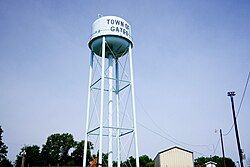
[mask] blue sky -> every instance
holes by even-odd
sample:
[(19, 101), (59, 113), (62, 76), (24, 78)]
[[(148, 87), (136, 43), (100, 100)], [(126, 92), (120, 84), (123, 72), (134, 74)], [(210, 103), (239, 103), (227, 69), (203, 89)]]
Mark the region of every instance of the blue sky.
[[(12, 1), (2, 0), (0, 4), (0, 119), (4, 132), (4, 140), (9, 148), (9, 157), (13, 161), (23, 145), (36, 144), (41, 146), (50, 134), (58, 132), (71, 132), (77, 140), (83, 139), (85, 126), (86, 102), (88, 78), (88, 66), (90, 50), (86, 45), (91, 34), (91, 25), (98, 14), (119, 16), (127, 20), (132, 26), (132, 34), (135, 45), (133, 49), (134, 59), (135, 91), (139, 100), (155, 122), (164, 129), (167, 133), (184, 142), (192, 144), (216, 145), (219, 135), (214, 133), (215, 129), (222, 128), (226, 133), (232, 124), (232, 116), (229, 99), (226, 95), (227, 91), (236, 90), (235, 102), (238, 107), (250, 66), (250, 2), (226, 0), (216, 1), (200, 1), (196, 0), (186, 1), (114, 1), (94, 1), (81, 0), (66, 1), (60, 0), (50, 1), (38, 0)], [(139, 141), (139, 154), (149, 154), (152, 158), (160, 151), (175, 145), (138, 125)], [(250, 158), (250, 132), (248, 128), (250, 115), (250, 92), (249, 87), (238, 119), (241, 143), (246, 155)], [(224, 138), (226, 155), (238, 161), (234, 131)], [(156, 127), (138, 103), (137, 108), (138, 121), (157, 131)], [(206, 148), (187, 145), (185, 147), (201, 152), (207, 156), (214, 152)], [(221, 155), (220, 146), (214, 154)]]

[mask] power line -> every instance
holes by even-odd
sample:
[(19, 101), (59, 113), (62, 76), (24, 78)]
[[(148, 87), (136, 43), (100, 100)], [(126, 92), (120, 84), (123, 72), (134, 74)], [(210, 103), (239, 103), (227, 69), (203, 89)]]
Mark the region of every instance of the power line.
[[(250, 72), (249, 71), (246, 83), (244, 89), (240, 103), (239, 107), (237, 111), (236, 118), (237, 118), (240, 112), (242, 105), (245, 95), (249, 81), (250, 76)], [(230, 133), (232, 130), (234, 126), (234, 124), (232, 124), (231, 127), (227, 133), (223, 134), (223, 136), (227, 136), (229, 133), (230, 135)]]
[(163, 129), (159, 126), (158, 125), (152, 118), (148, 112), (146, 110), (143, 105), (139, 100), (137, 96), (136, 97), (138, 102), (142, 107), (143, 110), (147, 115), (152, 122), (156, 127), (157, 128), (161, 130), (161, 132), (162, 132), (173, 140), (178, 143), (182, 143), (182, 144), (191, 146), (196, 147), (204, 147), (209, 148), (210, 145), (201, 144), (197, 145), (184, 142), (177, 139), (166, 132), (167, 131)]
[(218, 139), (216, 146), (214, 149), (214, 155), (218, 147), (220, 139)]
[[(183, 142), (178, 140), (164, 131), (163, 129), (159, 127), (155, 121), (154, 121), (146, 110), (143, 105), (139, 100), (137, 96), (136, 97), (136, 98), (140, 105), (142, 106), (143, 110), (147, 115), (156, 127), (161, 130), (164, 134), (168, 136), (168, 137), (165, 136), (158, 132), (147, 127), (143, 124), (137, 121), (137, 123), (147, 130), (167, 140), (177, 145), (179, 145), (183, 147), (187, 147), (183, 145), (196, 146), (203, 147), (207, 147), (210, 145), (196, 145)], [(188, 148), (188, 149), (200, 155), (204, 156), (204, 154), (195, 150)]]
[[(142, 126), (142, 127), (155, 134), (175, 144), (183, 146), (181, 145), (187, 145), (195, 147), (205, 147), (209, 148), (210, 145), (197, 145), (184, 142), (178, 140), (174, 137), (169, 134), (159, 126), (158, 125), (152, 118), (148, 112), (146, 110), (143, 105), (139, 100), (137, 96), (136, 95), (137, 100), (142, 107), (143, 110), (155, 126), (159, 129), (166, 135), (169, 137), (169, 138), (168, 138), (160, 133), (153, 130), (147, 127), (141, 123), (137, 121), (138, 124)], [(237, 117), (238, 116), (244, 99), (248, 84), (250, 76), (250, 72), (249, 72), (245, 86), (240, 103), (237, 113)], [(219, 140), (218, 140), (215, 148), (214, 149), (214, 153), (216, 152), (219, 142)], [(228, 135), (231, 131), (233, 127), (233, 125), (232, 125), (230, 130), (226, 134), (222, 134), (225, 136)], [(205, 155), (197, 151), (193, 150), (192, 151), (197, 153), (203, 156)], [(169, 139), (170, 137), (172, 139)], [(180, 144), (181, 142), (182, 144)]]
[[(142, 126), (142, 127), (155, 134), (173, 143), (177, 145), (179, 145), (183, 147), (186, 147), (182, 145), (181, 144), (174, 141), (164, 136), (158, 132), (155, 131), (147, 127), (141, 123), (137, 121), (138, 124)], [(204, 154), (202, 153), (189, 148), (188, 149), (202, 156), (204, 156)]]

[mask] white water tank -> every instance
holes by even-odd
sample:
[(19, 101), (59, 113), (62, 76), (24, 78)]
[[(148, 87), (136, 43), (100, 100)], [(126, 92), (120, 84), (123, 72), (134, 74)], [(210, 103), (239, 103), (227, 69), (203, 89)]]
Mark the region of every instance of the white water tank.
[(129, 23), (128, 25), (128, 22), (121, 18), (116, 16), (105, 16), (97, 19), (92, 25), (92, 35), (91, 35), (89, 43), (88, 42), (89, 47), (96, 55), (101, 56), (102, 52), (102, 37), (105, 36), (106, 45), (105, 50), (105, 56), (108, 57), (109, 55), (113, 55), (116, 59), (124, 55), (128, 52), (128, 48), (130, 44), (133, 46), (133, 43), (131, 35), (131, 27)]

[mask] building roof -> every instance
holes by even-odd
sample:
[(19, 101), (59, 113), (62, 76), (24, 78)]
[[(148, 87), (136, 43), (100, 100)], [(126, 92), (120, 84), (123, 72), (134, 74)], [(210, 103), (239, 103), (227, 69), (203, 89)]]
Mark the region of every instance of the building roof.
[(179, 147), (176, 146), (172, 147), (168, 149), (162, 151), (157, 154), (160, 154), (164, 152), (169, 151), (176, 148), (176, 149), (180, 149), (180, 150), (188, 152), (193, 154), (193, 152)]
[(185, 149), (183, 148), (177, 147), (179, 146), (176, 146), (169, 148), (165, 150), (158, 152), (159, 153), (155, 156), (154, 160), (157, 156), (158, 155), (165, 152), (169, 151), (176, 148), (177, 149), (187, 152), (191, 153), (192, 155), (193, 153), (193, 152)]

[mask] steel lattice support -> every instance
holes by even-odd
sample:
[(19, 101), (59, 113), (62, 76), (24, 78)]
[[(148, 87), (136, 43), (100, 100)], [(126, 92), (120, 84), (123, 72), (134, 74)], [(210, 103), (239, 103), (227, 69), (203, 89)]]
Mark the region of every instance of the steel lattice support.
[[(104, 153), (103, 146), (103, 137), (108, 137), (108, 166), (112, 167), (113, 161), (117, 161), (117, 166), (120, 167), (121, 163), (121, 156), (122, 152), (121, 147), (121, 137), (131, 134), (134, 136), (134, 143), (136, 163), (137, 167), (139, 164), (139, 159), (137, 138), (136, 115), (135, 98), (134, 83), (133, 70), (132, 51), (130, 45), (128, 49), (129, 67), (129, 71), (126, 75), (130, 76), (130, 80), (126, 80), (122, 79), (119, 73), (119, 59), (114, 56), (110, 55), (107, 57), (105, 54), (105, 42), (106, 44), (105, 37), (103, 37), (103, 53), (101, 58), (101, 62), (95, 62), (95, 55), (92, 51), (90, 57), (89, 79), (87, 107), (85, 137), (85, 141), (89, 140), (89, 136), (99, 136), (99, 145), (98, 162), (99, 166), (103, 166), (103, 157), (102, 153)], [(130, 88), (131, 92), (126, 96), (129, 96), (131, 100), (131, 107), (132, 123), (131, 127), (122, 127), (120, 120), (121, 109), (120, 102), (121, 98), (120, 97), (120, 92)], [(91, 104), (90, 100), (93, 95), (93, 91), (99, 91), (100, 105), (99, 122), (99, 126), (95, 127), (90, 127)], [(95, 63), (100, 64), (101, 74), (99, 78), (95, 80), (93, 75), (94, 67), (93, 67)], [(108, 103), (108, 126), (104, 125), (105, 102)], [(88, 161), (87, 156), (83, 156), (83, 166), (86, 167), (87, 161)], [(87, 155), (87, 142), (84, 142), (84, 155)], [(114, 127), (113, 120), (113, 115), (114, 111), (117, 114), (115, 115), (116, 123)], [(113, 145), (116, 145), (116, 155), (114, 155)], [(122, 66), (123, 71), (120, 73), (125, 73), (126, 68)], [(105, 68), (105, 64), (108, 64), (107, 68)], [(107, 131), (105, 130), (108, 129), (108, 133), (103, 133)], [(124, 83), (122, 87), (120, 83)], [(124, 153), (124, 146), (122, 146), (123, 150)], [(94, 108), (99, 108), (95, 106)], [(128, 102), (124, 103), (127, 104)], [(117, 138), (114, 140), (112, 139)]]

